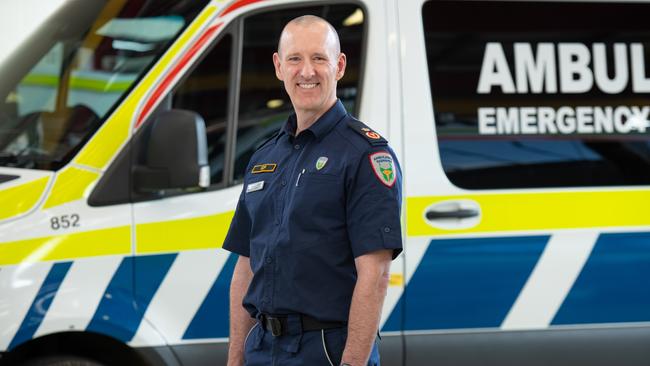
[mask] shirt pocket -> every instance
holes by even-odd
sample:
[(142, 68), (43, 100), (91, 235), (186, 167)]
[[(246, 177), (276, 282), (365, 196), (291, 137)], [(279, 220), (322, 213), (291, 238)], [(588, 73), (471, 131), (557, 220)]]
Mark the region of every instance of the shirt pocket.
[(337, 231), (344, 230), (345, 220), (345, 193), (342, 175), (326, 174), (319, 172), (306, 172), (301, 175), (295, 188), (291, 211), (291, 219), (296, 228), (304, 233), (310, 233), (303, 244), (308, 245), (316, 240), (320, 240), (324, 237), (337, 237)]
[(340, 184), (342, 181), (342, 177), (339, 175), (331, 173), (324, 173), (311, 171), (307, 171), (301, 175), (301, 181), (299, 181), (299, 186), (304, 183), (308, 181), (315, 182), (327, 183), (336, 184)]

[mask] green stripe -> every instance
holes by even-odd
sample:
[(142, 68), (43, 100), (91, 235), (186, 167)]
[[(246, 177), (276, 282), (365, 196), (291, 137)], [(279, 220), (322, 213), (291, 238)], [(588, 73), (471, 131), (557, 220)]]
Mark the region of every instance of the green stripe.
[[(73, 89), (77, 89), (101, 92), (122, 92), (127, 90), (132, 84), (133, 80), (110, 82), (94, 79), (79, 77), (72, 77), (70, 80), (70, 87)], [(37, 74), (29, 74), (22, 80), (21, 85), (57, 87), (61, 78), (51, 75)]]
[(48, 86), (57, 86), (59, 83), (59, 77), (53, 75), (31, 74), (27, 74), (20, 83), (23, 85), (27, 85)]
[(106, 81), (93, 79), (83, 78), (72, 78), (70, 83), (70, 87), (76, 89), (85, 89), (93, 91), (108, 92), (121, 92), (126, 91), (130, 87), (133, 82), (133, 80), (108, 83)]

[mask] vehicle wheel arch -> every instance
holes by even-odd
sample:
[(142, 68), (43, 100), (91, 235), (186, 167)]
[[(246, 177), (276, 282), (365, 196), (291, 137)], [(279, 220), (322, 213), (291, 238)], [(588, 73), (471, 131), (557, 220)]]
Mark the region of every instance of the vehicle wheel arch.
[(107, 365), (118, 364), (140, 366), (147, 366), (155, 364), (150, 357), (145, 357), (135, 349), (117, 339), (107, 335), (93, 332), (81, 331), (67, 331), (45, 335), (25, 342), (4, 355), (0, 361), (1, 366), (8, 365), (21, 364), (41, 358), (57, 356), (66, 356), (86, 358)]

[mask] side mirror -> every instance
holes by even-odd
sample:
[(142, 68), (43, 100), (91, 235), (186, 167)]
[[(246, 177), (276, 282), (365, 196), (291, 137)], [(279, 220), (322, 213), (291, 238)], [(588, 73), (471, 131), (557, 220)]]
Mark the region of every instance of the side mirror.
[(210, 172), (208, 163), (207, 142), (204, 119), (195, 112), (184, 110), (173, 109), (159, 113), (147, 127), (148, 138), (144, 138), (145, 144), (140, 149), (140, 158), (133, 169), (134, 185), (136, 191), (147, 192), (187, 188), (208, 187), (210, 182)]

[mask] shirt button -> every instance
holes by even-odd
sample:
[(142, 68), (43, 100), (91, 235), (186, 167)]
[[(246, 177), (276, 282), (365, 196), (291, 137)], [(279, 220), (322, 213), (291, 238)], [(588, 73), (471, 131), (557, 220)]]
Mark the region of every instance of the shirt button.
[(383, 231), (386, 233), (388, 233), (392, 230), (388, 227), (384, 227)]
[(297, 144), (295, 146), (294, 144), (294, 149), (299, 150), (301, 147), (301, 145)]
[(286, 180), (282, 180), (281, 183), (282, 186), (286, 186)]
[(272, 262), (272, 258), (271, 257), (267, 257), (266, 259), (266, 263), (269, 264), (273, 263)]

